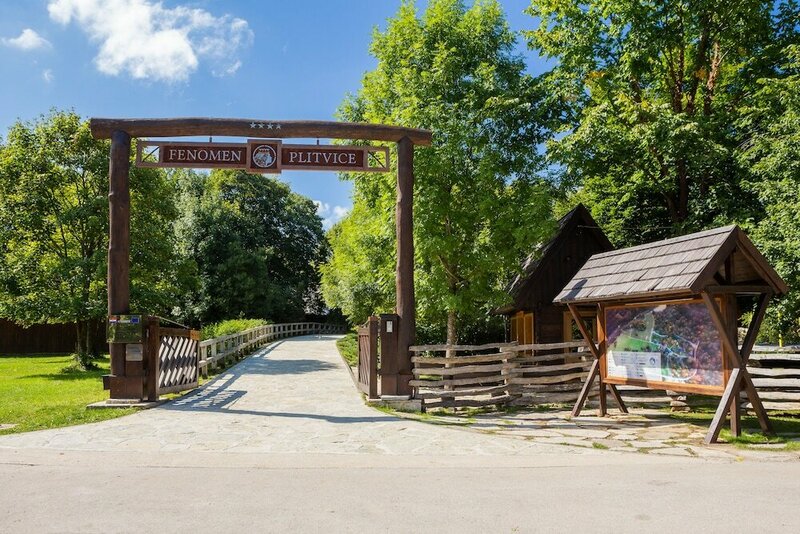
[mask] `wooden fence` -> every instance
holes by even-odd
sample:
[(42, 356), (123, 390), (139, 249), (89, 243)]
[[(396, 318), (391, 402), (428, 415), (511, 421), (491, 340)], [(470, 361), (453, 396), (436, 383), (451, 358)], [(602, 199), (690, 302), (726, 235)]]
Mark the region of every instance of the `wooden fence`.
[(378, 350), (379, 318), (370, 316), (366, 324), (358, 328), (358, 386), (361, 391), (367, 395), (369, 399), (375, 399), (378, 395)]
[[(31, 354), (70, 353), (76, 351), (77, 339), (77, 328), (75, 323), (41, 324), (36, 324), (26, 328), (6, 319), (0, 319), (0, 354)], [(102, 320), (94, 323), (96, 345), (94, 349), (101, 353), (108, 351), (108, 346), (105, 340), (105, 325)]]
[(225, 363), (243, 357), (259, 347), (272, 341), (294, 336), (317, 334), (340, 334), (346, 332), (346, 327), (341, 325), (313, 322), (303, 322), (301, 323), (285, 323), (259, 326), (237, 333), (202, 341), (199, 344), (199, 367), (204, 376), (207, 376), (209, 367), (216, 368), (221, 362)]
[[(800, 410), (800, 346), (786, 347), (782, 348), (757, 346), (752, 351), (749, 362), (748, 369), (761, 399), (767, 409), (778, 410)], [(749, 407), (749, 402), (744, 405)]]
[[(476, 346), (421, 345), (411, 347), (414, 378), (411, 383), (415, 398), (422, 400), (423, 408), (499, 406), (504, 405), (518, 406), (548, 404), (571, 404), (575, 402), (591, 365), (592, 357), (583, 341), (564, 343), (521, 345), (510, 343), (491, 344)], [(800, 347), (782, 349), (758, 347), (753, 351), (748, 368), (761, 397), (767, 408), (781, 410), (800, 409)], [(686, 396), (632, 386), (618, 386), (620, 394), (628, 405), (658, 407), (684, 405)], [(597, 398), (599, 391), (596, 386), (590, 393), (590, 398)]]

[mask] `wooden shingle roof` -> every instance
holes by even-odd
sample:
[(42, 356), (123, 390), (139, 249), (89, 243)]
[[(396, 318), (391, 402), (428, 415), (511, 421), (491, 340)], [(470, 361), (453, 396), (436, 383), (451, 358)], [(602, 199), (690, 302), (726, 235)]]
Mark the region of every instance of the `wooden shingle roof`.
[(646, 296), (689, 295), (698, 293), (707, 286), (720, 284), (726, 261), (730, 258), (733, 263), (734, 277), (730, 284), (760, 283), (770, 286), (775, 294), (784, 294), (787, 289), (785, 284), (738, 226), (727, 226), (642, 245), (593, 255), (556, 297), (553, 301), (563, 303), (585, 301), (590, 302), (608, 300), (629, 300)]
[(538, 305), (552, 305), (552, 300), (566, 283), (592, 254), (612, 250), (613, 246), (585, 206), (580, 203), (558, 221), (556, 231), (550, 240), (539, 247), (527, 257), (522, 266), (522, 272), (506, 287), (511, 300), (507, 305), (497, 309), (495, 313), (509, 314), (522, 310), (531, 311)]

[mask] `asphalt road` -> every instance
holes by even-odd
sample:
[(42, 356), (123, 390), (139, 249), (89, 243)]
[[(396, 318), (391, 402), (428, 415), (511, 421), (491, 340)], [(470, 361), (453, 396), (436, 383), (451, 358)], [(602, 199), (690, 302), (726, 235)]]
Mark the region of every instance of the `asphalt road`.
[(329, 339), (306, 338), (289, 341), (251, 358), (178, 406), (169, 406), (94, 425), (0, 437), (0, 532), (431, 532), (440, 533), (501, 532), (795, 532), (800, 531), (800, 462), (737, 461), (624, 453), (546, 444), (393, 418), (362, 405)]

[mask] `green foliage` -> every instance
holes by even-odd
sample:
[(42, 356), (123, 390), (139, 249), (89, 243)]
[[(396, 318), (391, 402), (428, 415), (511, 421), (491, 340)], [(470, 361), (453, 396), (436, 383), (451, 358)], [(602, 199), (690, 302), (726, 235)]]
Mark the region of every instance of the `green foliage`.
[(760, 219), (746, 221), (749, 233), (770, 262), (790, 287), (790, 293), (770, 308), (768, 318), (762, 330), (765, 340), (775, 342), (780, 339), (786, 343), (800, 343), (800, 47), (790, 46), (784, 50), (786, 60), (780, 76), (767, 77), (759, 81), (759, 89), (749, 101), (751, 105), (740, 124), (754, 132), (740, 156), (743, 164), (749, 167), (752, 173), (746, 185), (758, 199), (764, 210)]
[(95, 361), (97, 368), (90, 371), (76, 370), (72, 365), (72, 355), (50, 355), (38, 356), (28, 355), (24, 356), (0, 356), (0, 422), (18, 425), (8, 430), (0, 430), (0, 434), (21, 432), (88, 423), (114, 418), (132, 413), (136, 409), (86, 409), (87, 404), (104, 400), (108, 395), (103, 389), (101, 375), (109, 373), (109, 362), (107, 357)]
[(759, 77), (778, 73), (782, 46), (797, 39), (796, 25), (798, 10), (795, 0), (776, 2), (750, 0), (721, 4), (715, 1), (644, 3), (619, 0), (594, 0), (577, 4), (571, 0), (533, 1), (527, 13), (539, 20), (537, 29), (526, 33), (532, 49), (559, 63), (543, 77), (554, 108), (561, 110), (560, 133), (548, 145), (551, 163), (559, 167), (566, 187), (577, 192), (577, 199), (592, 207), (593, 214), (618, 245), (636, 244), (755, 216), (759, 213), (753, 192), (742, 184), (747, 172), (737, 157), (742, 132), (735, 126)]
[[(532, 78), (524, 73), (524, 62), (512, 52), (515, 41), (497, 1), (480, 1), (468, 9), (459, 0), (432, 0), (421, 17), (412, 2), (405, 2), (384, 33), (375, 31), (371, 51), (378, 61), (377, 69), (365, 75), (360, 91), (343, 103), (339, 113), (343, 120), (385, 123), (432, 129), (434, 133), (433, 147), (415, 150), (414, 226), (416, 253), (415, 284), (420, 334), (427, 325), (448, 324), (448, 340), (456, 340), (457, 321), (466, 326), (482, 319), (490, 309), (507, 299), (502, 287), (522, 258), (552, 230), (550, 186), (535, 177), (542, 164), (536, 147), (544, 141), (544, 107), (537, 105), (543, 98)], [(354, 174), (354, 208), (350, 215), (329, 233), (334, 258), (323, 272), (323, 291), (328, 305), (341, 307), (354, 323), (361, 323), (369, 313), (393, 308), (395, 248), (394, 229), (395, 176)]]
[[(93, 139), (87, 125), (74, 112), (54, 112), (31, 123), (17, 123), (10, 129), (6, 143), (0, 147), (0, 315), (24, 324), (48, 322), (77, 322), (79, 332), (79, 353), (84, 356), (97, 346), (93, 323), (106, 316), (106, 281), (108, 218), (108, 142)], [(162, 171), (132, 167), (130, 175), (131, 201), (131, 309), (154, 313), (167, 313), (185, 283), (182, 259), (179, 255), (172, 225), (177, 216), (174, 189)]]
[(234, 316), (260, 317), (284, 321), (303, 318), (305, 311), (315, 311), (320, 307), (317, 292), (319, 281), (318, 265), (327, 258), (327, 243), (312, 200), (293, 193), (285, 183), (273, 178), (248, 174), (242, 171), (214, 170), (207, 177), (196, 173), (175, 173), (180, 185), (184, 210), (178, 231), (187, 253), (196, 263), (199, 274), (199, 286), (185, 302), (182, 314), (191, 321), (211, 322)]
[(260, 319), (230, 319), (203, 326), (200, 337), (204, 340), (237, 333), (260, 326), (270, 324), (270, 322)]
[(336, 341), (336, 345), (341, 355), (350, 366), (354, 367), (358, 366), (358, 337), (355, 332), (351, 332)]

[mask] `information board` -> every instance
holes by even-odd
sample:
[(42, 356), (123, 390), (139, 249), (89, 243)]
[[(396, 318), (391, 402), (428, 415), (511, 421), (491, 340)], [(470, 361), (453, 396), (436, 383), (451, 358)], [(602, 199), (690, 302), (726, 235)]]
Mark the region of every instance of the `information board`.
[(603, 379), (609, 383), (636, 385), (685, 392), (721, 394), (725, 384), (725, 370), (724, 357), (719, 334), (704, 303), (698, 300), (675, 303), (654, 303), (607, 307), (605, 311), (606, 354), (603, 370)]

